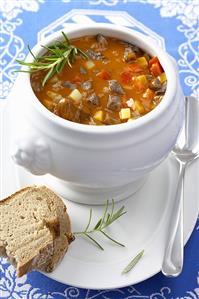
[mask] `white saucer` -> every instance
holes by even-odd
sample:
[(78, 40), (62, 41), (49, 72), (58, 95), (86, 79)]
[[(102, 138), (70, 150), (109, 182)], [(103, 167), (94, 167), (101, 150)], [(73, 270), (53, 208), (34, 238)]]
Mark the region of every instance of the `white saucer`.
[[(127, 200), (117, 203), (116, 208), (124, 205), (127, 212), (123, 217), (111, 226), (109, 231), (111, 235), (121, 242), (125, 244), (125, 248), (120, 247), (111, 243), (103, 238), (98, 238), (106, 249), (102, 251), (82, 238), (77, 238), (71, 245), (69, 250), (60, 264), (53, 273), (47, 275), (51, 278), (64, 283), (78, 287), (93, 289), (105, 289), (118, 288), (134, 284), (142, 281), (152, 276), (160, 271), (163, 257), (169, 219), (172, 208), (172, 201), (174, 197), (176, 183), (177, 171), (176, 165), (170, 157), (165, 162), (158, 167), (149, 177), (142, 189)], [(8, 144), (9, 140), (8, 129), (10, 124), (6, 123), (7, 115), (7, 107), (3, 113), (3, 120), (1, 124), (1, 143), (4, 146), (0, 149), (1, 179), (1, 198), (5, 197), (23, 186), (33, 184), (47, 184), (47, 178), (34, 176), (19, 168), (14, 165), (9, 156)], [(199, 159), (187, 169), (186, 176), (185, 190), (184, 221), (184, 239), (186, 243), (192, 232), (197, 218), (199, 207), (198, 196), (199, 198), (199, 187), (198, 183), (199, 173)], [(90, 207), (72, 202), (66, 202), (71, 219), (73, 231), (82, 230), (85, 226), (88, 219)], [(125, 275), (120, 274), (123, 269), (136, 254), (143, 249), (145, 250), (144, 256), (132, 271)], [(97, 218), (102, 215), (102, 207), (93, 206), (93, 215)]]

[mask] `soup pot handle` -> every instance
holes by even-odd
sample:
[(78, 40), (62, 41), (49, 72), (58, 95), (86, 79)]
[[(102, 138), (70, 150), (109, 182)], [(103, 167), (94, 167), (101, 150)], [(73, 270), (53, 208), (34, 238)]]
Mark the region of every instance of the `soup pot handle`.
[(44, 139), (40, 137), (39, 138), (37, 137), (33, 138), (33, 136), (29, 137), (26, 137), (29, 135), (25, 135), (27, 136), (21, 137), (19, 139), (15, 140), (11, 147), (11, 156), (14, 162), (19, 165), (23, 167), (30, 172), (35, 175), (43, 175), (50, 172), (51, 166), (51, 158), (50, 149), (48, 145)]

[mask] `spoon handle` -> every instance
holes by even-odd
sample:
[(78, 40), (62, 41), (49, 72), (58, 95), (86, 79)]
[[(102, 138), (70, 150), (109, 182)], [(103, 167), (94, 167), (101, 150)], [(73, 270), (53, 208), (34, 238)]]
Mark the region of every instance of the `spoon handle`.
[(169, 220), (168, 234), (168, 238), (166, 244), (165, 253), (162, 266), (162, 272), (165, 276), (172, 277), (176, 277), (181, 273), (183, 265), (183, 254), (184, 250), (183, 235), (183, 209), (184, 187), (184, 180), (186, 163), (179, 162), (180, 165), (179, 176), (176, 193), (174, 200), (173, 208), (170, 221)]

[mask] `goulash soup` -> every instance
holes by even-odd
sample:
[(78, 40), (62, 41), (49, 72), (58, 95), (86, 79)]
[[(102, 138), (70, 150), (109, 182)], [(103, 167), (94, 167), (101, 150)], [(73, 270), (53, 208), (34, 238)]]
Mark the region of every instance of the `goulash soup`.
[[(114, 125), (132, 121), (148, 113), (156, 107), (160, 102), (165, 94), (167, 83), (167, 79), (164, 71), (157, 57), (152, 57), (141, 49), (134, 45), (115, 38), (107, 37), (100, 34), (96, 36), (86, 36), (69, 41), (73, 46), (78, 48), (86, 54), (85, 57), (77, 55), (72, 59), (72, 63), (63, 65), (43, 86), (42, 82), (46, 74), (46, 70), (42, 70), (36, 71), (31, 74), (31, 84), (35, 94), (39, 100), (48, 110), (64, 119), (78, 123), (90, 125)], [(54, 59), (49, 52), (49, 61)]]

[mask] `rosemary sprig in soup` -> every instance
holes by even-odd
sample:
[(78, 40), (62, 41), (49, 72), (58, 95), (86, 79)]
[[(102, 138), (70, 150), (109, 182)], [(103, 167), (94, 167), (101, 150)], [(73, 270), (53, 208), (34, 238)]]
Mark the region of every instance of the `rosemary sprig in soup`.
[(35, 57), (35, 56), (28, 45), (28, 48), (29, 52), (30, 52), (34, 59), (34, 61), (30, 63), (18, 60), (17, 61), (19, 64), (24, 65), (29, 67), (28, 73), (29, 72), (45, 71), (46, 73), (45, 77), (44, 77), (42, 82), (42, 86), (44, 86), (46, 82), (56, 74), (61, 72), (66, 64), (70, 67), (72, 67), (72, 65), (75, 61), (77, 56), (81, 56), (83, 59), (87, 59), (88, 57), (86, 53), (84, 52), (79, 48), (71, 44), (68, 38), (64, 32), (62, 32), (63, 37), (63, 41), (58, 41), (54, 44), (50, 46), (41, 46), (48, 51), (47, 52), (46, 54), (40, 57)]

